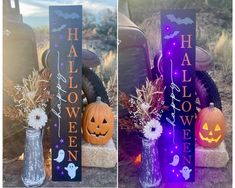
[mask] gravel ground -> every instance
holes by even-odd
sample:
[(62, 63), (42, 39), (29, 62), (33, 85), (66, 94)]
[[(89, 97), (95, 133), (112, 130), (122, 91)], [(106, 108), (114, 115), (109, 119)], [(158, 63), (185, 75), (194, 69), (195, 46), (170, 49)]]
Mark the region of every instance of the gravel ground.
[[(50, 176), (48, 176), (48, 168), (46, 169), (47, 171), (47, 176), (46, 180), (42, 186), (43, 187), (115, 187), (116, 185), (116, 167), (114, 168), (109, 169), (95, 168), (82, 168), (82, 182), (55, 182), (51, 181)], [(16, 162), (6, 165), (4, 165), (3, 172), (4, 175), (3, 178), (4, 179), (3, 184), (4, 187), (24, 187), (24, 186), (20, 178), (21, 174), (21, 170), (23, 167), (23, 161), (16, 161)]]

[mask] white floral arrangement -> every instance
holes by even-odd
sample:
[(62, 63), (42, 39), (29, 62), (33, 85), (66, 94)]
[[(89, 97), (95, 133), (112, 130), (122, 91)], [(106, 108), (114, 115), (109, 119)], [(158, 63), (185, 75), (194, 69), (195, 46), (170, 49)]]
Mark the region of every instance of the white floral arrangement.
[(129, 116), (119, 119), (119, 124), (121, 128), (130, 131), (137, 131), (141, 133), (146, 138), (152, 140), (158, 139), (162, 135), (163, 129), (160, 123), (160, 120), (163, 110), (167, 108), (164, 105), (164, 92), (165, 88), (163, 80), (164, 78), (160, 77), (154, 81), (150, 81), (147, 79), (145, 84), (139, 89), (138, 87), (136, 90), (136, 96), (129, 96), (123, 92), (119, 92), (119, 102), (121, 106), (128, 110)]
[(4, 91), (11, 97), (12, 97), (15, 104), (12, 106), (4, 106), (3, 110), (5, 117), (15, 121), (24, 122), (29, 126), (33, 128), (38, 130), (43, 128), (46, 124), (48, 119), (46, 112), (46, 108), (49, 101), (52, 97), (49, 89), (51, 74), (48, 69), (44, 69), (40, 72), (35, 70), (26, 78), (22, 78), (23, 85), (19, 85), (10, 80), (6, 79), (4, 81)]

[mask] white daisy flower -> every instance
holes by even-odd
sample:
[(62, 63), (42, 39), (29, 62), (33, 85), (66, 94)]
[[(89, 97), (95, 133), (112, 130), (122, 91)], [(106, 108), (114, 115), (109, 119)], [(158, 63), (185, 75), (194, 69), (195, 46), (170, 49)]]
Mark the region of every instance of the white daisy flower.
[(148, 122), (147, 123), (144, 128), (143, 131), (145, 138), (152, 140), (158, 139), (161, 135), (163, 131), (163, 129), (159, 121), (155, 119), (152, 119)]
[(48, 119), (48, 118), (45, 112), (40, 108), (35, 108), (37, 109), (33, 109), (28, 115), (27, 122), (28, 120), (28, 125), (38, 130), (44, 127), (45, 126)]

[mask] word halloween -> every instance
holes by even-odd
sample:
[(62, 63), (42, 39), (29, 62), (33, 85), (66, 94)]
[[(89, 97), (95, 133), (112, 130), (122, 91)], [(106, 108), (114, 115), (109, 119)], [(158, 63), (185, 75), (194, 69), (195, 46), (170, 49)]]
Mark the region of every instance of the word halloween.
[(82, 6), (53, 6), (49, 8), (50, 26), (50, 51), (48, 55), (48, 60), (49, 67), (52, 73), (51, 91), (55, 96), (51, 103), (51, 117), (52, 139), (52, 181), (81, 181), (81, 113), (82, 105), (81, 101), (82, 65), (81, 61), (82, 43)]
[(161, 148), (164, 161), (163, 160), (164, 180), (168, 182), (194, 181), (195, 151), (195, 132), (194, 134), (195, 112), (196, 107), (195, 104), (195, 13), (191, 10), (167, 10), (161, 12), (161, 28), (162, 40), (163, 60), (164, 64), (163, 71), (163, 76), (166, 84), (165, 97), (165, 104), (169, 107), (167, 111), (164, 112), (163, 117), (164, 133), (162, 139)]

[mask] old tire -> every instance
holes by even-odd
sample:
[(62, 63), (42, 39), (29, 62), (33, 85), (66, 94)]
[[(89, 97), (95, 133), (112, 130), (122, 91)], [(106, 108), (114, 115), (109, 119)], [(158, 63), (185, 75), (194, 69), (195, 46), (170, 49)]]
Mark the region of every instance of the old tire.
[(196, 75), (195, 86), (196, 93), (197, 111), (198, 111), (203, 108), (208, 107), (210, 102), (213, 102), (215, 106), (221, 110), (222, 110), (222, 107), (220, 95), (218, 91), (218, 89), (215, 83), (208, 73), (203, 71), (196, 71)]
[(82, 79), (82, 84), (83, 100), (83, 104), (85, 105), (96, 101), (96, 97), (99, 96), (101, 97), (102, 101), (109, 105), (109, 101), (107, 93), (105, 88), (102, 82), (98, 76), (91, 70), (89, 68), (83, 67), (82, 70), (83, 74)]

